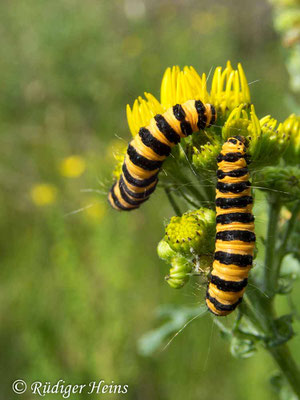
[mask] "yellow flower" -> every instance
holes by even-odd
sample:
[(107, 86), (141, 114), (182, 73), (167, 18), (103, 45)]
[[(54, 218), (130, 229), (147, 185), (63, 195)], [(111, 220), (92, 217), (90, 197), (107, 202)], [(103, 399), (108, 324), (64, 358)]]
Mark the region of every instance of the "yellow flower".
[(300, 164), (300, 116), (296, 116), (295, 114), (291, 114), (282, 124), (282, 129), (285, 134), (290, 137), (290, 142), (286, 152), (285, 151), (284, 157), (287, 162), (293, 164)]
[(104, 203), (100, 201), (98, 197), (92, 196), (94, 197), (90, 197), (85, 201), (84, 205), (85, 209), (85, 215), (90, 219), (99, 221), (103, 218), (106, 213), (107, 208), (106, 207)]
[(205, 103), (209, 102), (209, 97), (206, 86), (207, 79), (205, 73), (203, 73), (201, 78), (192, 66), (185, 66), (181, 72), (179, 66), (174, 66), (171, 68), (167, 68), (164, 74), (161, 85), (161, 103), (164, 108), (167, 109), (177, 104), (181, 104), (189, 100), (200, 100)]
[(262, 157), (262, 162), (265, 154), (269, 159), (268, 163), (274, 164), (275, 160), (283, 155), (290, 141), (290, 137), (285, 131), (282, 123), (278, 123), (278, 121), (269, 115), (268, 115), (260, 119), (261, 132), (260, 143), (259, 150), (260, 148), (260, 154), (255, 155), (255, 149), (254, 151), (255, 159)]
[(73, 155), (63, 159), (60, 165), (60, 171), (63, 176), (69, 178), (77, 178), (81, 176), (85, 170), (86, 166), (85, 161), (81, 156)]
[(133, 137), (137, 134), (140, 128), (149, 124), (151, 118), (158, 113), (163, 113), (169, 108), (177, 104), (181, 104), (189, 100), (200, 100), (205, 103), (210, 103), (216, 107), (221, 115), (227, 112), (242, 104), (250, 104), (250, 93), (247, 81), (241, 64), (238, 64), (237, 70), (233, 70), (229, 60), (225, 68), (222, 72), (222, 67), (217, 67), (213, 75), (211, 92), (207, 88), (207, 78), (205, 72), (200, 76), (192, 66), (186, 66), (181, 70), (179, 66), (175, 66), (167, 68), (163, 76), (161, 84), (161, 99), (160, 103), (151, 93), (145, 93), (146, 100), (141, 97), (135, 100), (132, 109), (128, 104), (126, 108), (128, 124)]
[(57, 190), (55, 186), (51, 184), (47, 184), (43, 183), (45, 184), (37, 184), (32, 187), (30, 193), (31, 198), (34, 204), (38, 206), (45, 206), (54, 203), (56, 200), (57, 194)]
[(287, 133), (291, 135), (293, 139), (297, 137), (300, 141), (300, 116), (296, 116), (295, 114), (291, 114), (283, 123), (283, 128), (285, 131)]
[(150, 93), (144, 93), (147, 100), (143, 99), (140, 95), (133, 104), (132, 110), (127, 103), (126, 111), (129, 128), (133, 137), (137, 134), (142, 126), (148, 125), (149, 121), (154, 115), (165, 112), (165, 110), (156, 98)]
[(250, 104), (250, 93), (248, 83), (244, 72), (242, 67), (240, 63), (238, 65), (238, 69), (234, 71), (229, 60), (223, 72), (221, 67), (217, 67), (215, 70), (212, 81), (212, 86), (210, 94), (210, 102), (220, 111), (224, 114), (227, 110), (231, 111), (236, 107), (242, 104)]
[(229, 137), (238, 135), (247, 136), (251, 136), (252, 140), (257, 139), (261, 133), (261, 129), (260, 122), (255, 112), (255, 108), (252, 104), (250, 108), (250, 113), (247, 109), (247, 105), (246, 107), (245, 104), (241, 104), (233, 109), (226, 121), (222, 130), (222, 136), (224, 140), (227, 140)]
[(126, 109), (128, 124), (131, 132), (134, 137), (137, 134), (140, 128), (147, 125), (153, 116), (159, 113), (163, 113), (165, 110), (155, 97), (151, 93), (144, 93), (146, 100), (139, 96), (135, 101), (132, 108), (132, 110), (128, 104), (127, 105)]
[(259, 120), (255, 112), (254, 106), (252, 104), (249, 111), (248, 106), (241, 104), (231, 112), (222, 130), (222, 135), (224, 140), (231, 136), (240, 135), (247, 137), (249, 140), (249, 153), (253, 162), (257, 162), (260, 166), (275, 162), (284, 152), (289, 142), (289, 137), (285, 132), (283, 128), (283, 124), (278, 124), (278, 121), (268, 115)]

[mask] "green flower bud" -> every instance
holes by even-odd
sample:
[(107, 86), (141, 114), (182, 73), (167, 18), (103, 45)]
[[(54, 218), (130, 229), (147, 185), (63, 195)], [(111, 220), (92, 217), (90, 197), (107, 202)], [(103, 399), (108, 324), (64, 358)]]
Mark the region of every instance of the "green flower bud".
[(189, 214), (195, 216), (205, 224), (207, 229), (211, 229), (213, 232), (214, 235), (215, 231), (215, 225), (216, 223), (215, 212), (210, 209), (208, 209), (203, 207), (199, 208), (199, 209), (191, 211)]
[(176, 255), (176, 253), (175, 251), (171, 249), (170, 245), (163, 239), (158, 243), (157, 250), (158, 256), (162, 259), (170, 263), (172, 258)]
[(180, 217), (176, 216), (172, 217), (170, 223), (167, 225), (165, 239), (166, 241), (174, 251), (178, 252), (184, 255), (190, 256), (193, 254), (205, 254), (212, 253), (214, 249), (215, 221), (215, 213), (211, 210), (205, 208), (201, 208), (192, 212), (185, 213)]
[(300, 171), (298, 167), (294, 166), (286, 166), (284, 167), (267, 167), (260, 171), (255, 177), (255, 182), (259, 187), (263, 186), (266, 190), (270, 188), (271, 192), (275, 190), (280, 192), (281, 197), (285, 198), (286, 201), (290, 201), (300, 199)]
[(178, 289), (184, 286), (189, 280), (191, 271), (192, 271), (192, 263), (186, 260), (186, 258), (182, 256), (177, 256), (172, 259), (171, 266), (169, 273), (165, 278), (168, 284), (173, 288)]
[(300, 116), (296, 116), (295, 114), (291, 114), (283, 123), (283, 128), (282, 128), (286, 135), (290, 136), (290, 141), (284, 156), (285, 161), (290, 164), (299, 164), (300, 160)]
[(192, 151), (192, 163), (197, 170), (201, 170), (201, 172), (208, 171), (216, 171), (217, 167), (217, 157), (221, 150), (221, 146), (220, 142), (214, 139), (212, 141), (198, 147), (193, 146)]

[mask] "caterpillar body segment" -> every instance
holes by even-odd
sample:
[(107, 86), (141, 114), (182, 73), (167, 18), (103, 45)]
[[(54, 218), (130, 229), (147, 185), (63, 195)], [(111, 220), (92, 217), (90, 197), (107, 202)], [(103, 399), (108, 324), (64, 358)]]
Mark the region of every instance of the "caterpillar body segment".
[(250, 177), (247, 165), (246, 144), (246, 139), (239, 136), (228, 138), (224, 144), (217, 160), (218, 164), (216, 194), (216, 240), (213, 267), (206, 295), (206, 301), (209, 311), (218, 316), (224, 316), (232, 312), (241, 302), (247, 283), (249, 272), (252, 266), (255, 242), (254, 225), (254, 217), (252, 213), (252, 202)]
[(156, 115), (152, 118), (147, 126), (140, 129), (138, 133), (129, 144), (122, 168), (122, 173), (120, 178), (112, 187), (108, 196), (108, 200), (112, 207), (120, 211), (123, 210), (129, 211), (139, 207), (143, 202), (147, 200), (156, 187), (158, 180), (158, 174), (164, 161), (170, 153), (172, 148), (184, 138), (193, 133), (211, 125), (216, 121), (216, 111), (213, 105), (208, 104), (204, 104), (199, 100), (189, 100), (182, 104), (178, 104), (168, 109), (165, 113)]

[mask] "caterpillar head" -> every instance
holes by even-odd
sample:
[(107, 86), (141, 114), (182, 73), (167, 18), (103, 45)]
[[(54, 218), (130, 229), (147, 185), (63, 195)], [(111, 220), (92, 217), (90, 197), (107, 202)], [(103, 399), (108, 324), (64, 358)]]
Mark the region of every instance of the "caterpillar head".
[(246, 144), (246, 140), (247, 139), (242, 136), (235, 136), (227, 139), (227, 140), (223, 145), (221, 153), (224, 157), (227, 153), (233, 154), (231, 153), (239, 153), (243, 155), (245, 154), (247, 150)]
[(249, 143), (248, 139), (246, 137), (238, 135), (237, 135), (233, 137), (228, 140), (233, 139), (237, 139), (237, 140), (240, 144), (244, 144), (246, 148), (247, 146), (248, 148)]

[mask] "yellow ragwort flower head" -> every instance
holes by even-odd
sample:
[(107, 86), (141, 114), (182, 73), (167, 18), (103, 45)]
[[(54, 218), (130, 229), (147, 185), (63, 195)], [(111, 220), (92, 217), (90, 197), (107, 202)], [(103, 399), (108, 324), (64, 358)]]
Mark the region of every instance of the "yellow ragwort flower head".
[(214, 105), (219, 112), (220, 110), (223, 115), (226, 111), (230, 111), (242, 104), (249, 104), (251, 103), (249, 87), (244, 71), (240, 63), (238, 65), (238, 69), (234, 70), (231, 65), (230, 61), (228, 61), (225, 69), (222, 72), (222, 67), (217, 67), (214, 72), (210, 94), (210, 103)]
[(204, 72), (201, 77), (192, 66), (185, 66), (181, 71), (179, 66), (174, 66), (171, 68), (167, 68), (164, 74), (161, 85), (161, 103), (164, 108), (167, 109), (177, 104), (181, 104), (189, 100), (200, 100), (205, 103), (208, 103), (209, 97), (206, 85), (207, 79)]
[(63, 159), (60, 165), (60, 171), (62, 176), (69, 178), (77, 178), (81, 176), (85, 170), (86, 166), (85, 161), (81, 156), (76, 155), (72, 155)]
[(127, 104), (126, 111), (128, 123), (132, 136), (136, 135), (141, 127), (148, 125), (148, 124), (152, 117), (159, 113), (163, 113), (165, 110), (156, 98), (152, 94), (144, 92), (146, 100), (139, 96), (135, 101), (132, 108)]
[(296, 116), (295, 114), (292, 114), (283, 122), (282, 127), (283, 132), (290, 137), (290, 142), (286, 151), (284, 157), (287, 162), (291, 164), (300, 164), (300, 116)]
[(252, 104), (250, 108), (250, 113), (247, 109), (249, 108), (245, 104), (241, 104), (233, 109), (226, 121), (222, 130), (222, 136), (224, 140), (227, 140), (229, 137), (239, 135), (249, 137), (253, 140), (261, 135), (261, 128), (259, 120), (255, 112), (255, 108)]
[(249, 142), (249, 147), (248, 152), (253, 162), (257, 162), (260, 165), (266, 165), (273, 162), (283, 154), (289, 142), (289, 136), (284, 132), (282, 124), (278, 124), (278, 121), (268, 115), (259, 120), (256, 114), (254, 106), (249, 107), (241, 104), (231, 112), (222, 130), (222, 135), (224, 140), (231, 136), (239, 135), (247, 137)]
[(33, 203), (38, 206), (44, 206), (52, 204), (56, 201), (57, 193), (57, 189), (54, 185), (50, 184), (42, 183), (44, 184), (37, 184), (32, 187), (30, 191), (30, 195)]
[(228, 61), (225, 70), (221, 67), (217, 67), (213, 75), (211, 91), (209, 92), (207, 88), (207, 78), (205, 72), (200, 76), (192, 66), (186, 66), (181, 70), (179, 66), (175, 66), (167, 68), (163, 76), (161, 87), (161, 99), (160, 103), (151, 93), (144, 93), (145, 99), (138, 97), (135, 101), (132, 108), (128, 105), (126, 109), (129, 128), (133, 136), (137, 134), (140, 128), (149, 124), (151, 118), (158, 113), (163, 113), (169, 108), (177, 104), (181, 104), (189, 100), (200, 100), (205, 103), (210, 103), (215, 106), (221, 115), (233, 109), (241, 104), (250, 104), (250, 93), (247, 81), (241, 64), (238, 64), (237, 70), (233, 69), (230, 62)]
[(290, 136), (285, 130), (282, 123), (278, 123), (278, 121), (269, 115), (268, 115), (260, 119), (261, 133), (259, 140), (260, 141), (259, 148), (259, 152), (255, 153), (255, 148), (253, 148), (253, 160), (261, 158), (261, 161), (265, 164), (274, 164), (275, 160), (282, 156), (286, 150), (289, 144), (290, 140)]

